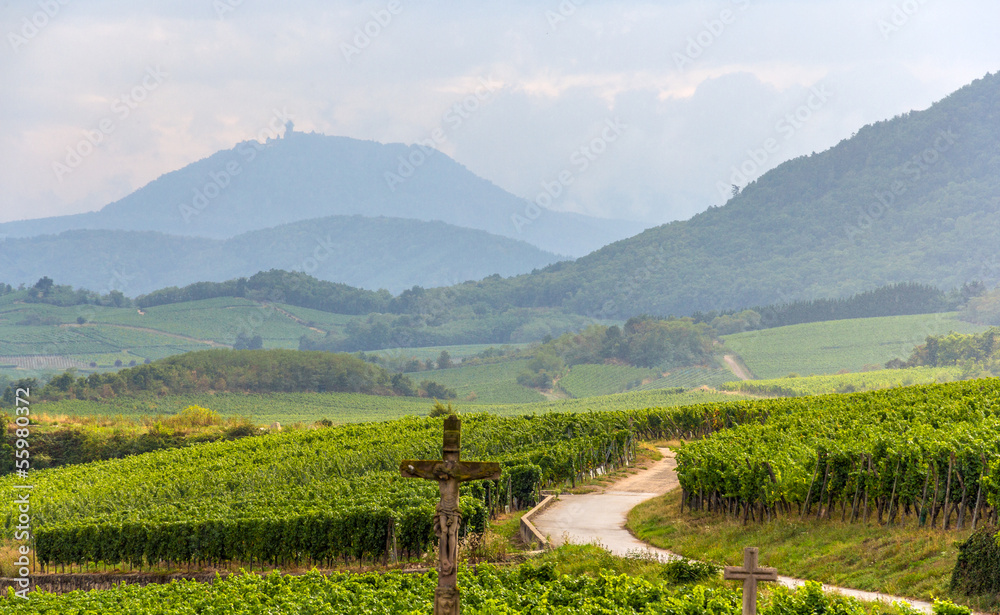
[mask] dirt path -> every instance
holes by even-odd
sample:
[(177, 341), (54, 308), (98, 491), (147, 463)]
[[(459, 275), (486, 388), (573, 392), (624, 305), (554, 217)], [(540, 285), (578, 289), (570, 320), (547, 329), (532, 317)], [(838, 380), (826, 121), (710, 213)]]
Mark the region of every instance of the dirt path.
[(285, 310), (272, 304), (261, 304), (265, 307), (268, 307), (284, 315), (299, 324), (315, 332), (326, 334), (329, 332), (310, 325), (307, 322)]
[[(665, 561), (680, 557), (669, 551), (653, 547), (639, 540), (625, 528), (627, 512), (645, 500), (661, 495), (678, 486), (673, 452), (668, 449), (660, 449), (665, 457), (648, 469), (620, 480), (605, 491), (579, 495), (561, 495), (558, 502), (533, 519), (535, 526), (557, 546), (566, 542), (582, 544), (598, 543), (613, 554), (624, 555), (631, 551), (651, 552)], [(857, 598), (864, 601), (906, 602), (922, 613), (932, 613), (932, 605), (926, 602), (876, 593), (824, 585), (824, 590)], [(779, 575), (779, 583), (789, 588), (804, 585), (804, 580)]]
[(734, 355), (725, 355), (724, 360), (736, 376), (745, 381), (753, 379), (745, 367), (736, 359)]

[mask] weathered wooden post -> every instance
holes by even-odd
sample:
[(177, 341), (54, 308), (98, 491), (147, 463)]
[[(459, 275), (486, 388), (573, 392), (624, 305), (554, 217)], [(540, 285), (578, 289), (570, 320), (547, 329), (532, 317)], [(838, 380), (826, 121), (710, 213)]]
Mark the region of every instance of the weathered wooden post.
[(757, 582), (762, 581), (776, 582), (778, 577), (776, 569), (758, 567), (758, 559), (759, 551), (757, 547), (745, 547), (744, 552), (744, 567), (724, 567), (724, 580), (743, 580), (743, 604), (742, 611), (743, 615), (756, 615), (757, 607)]
[(457, 583), (458, 533), (461, 523), (461, 515), (459, 507), (459, 486), (461, 482), (476, 480), (496, 480), (500, 478), (500, 467), (498, 463), (482, 462), (464, 462), (460, 461), (461, 421), (454, 414), (444, 420), (442, 460), (405, 460), (400, 463), (401, 476), (438, 481), (441, 499), (436, 508), (435, 529), (439, 547), (438, 584), (435, 595), (434, 615), (458, 615), (460, 611), (460, 598)]

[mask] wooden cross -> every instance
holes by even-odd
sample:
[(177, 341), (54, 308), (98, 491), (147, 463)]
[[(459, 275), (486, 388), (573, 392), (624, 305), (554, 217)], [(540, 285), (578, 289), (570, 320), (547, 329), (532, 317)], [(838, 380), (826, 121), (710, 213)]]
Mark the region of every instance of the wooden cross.
[(744, 552), (744, 567), (724, 567), (724, 580), (743, 580), (743, 604), (742, 611), (743, 615), (756, 615), (757, 599), (757, 582), (762, 581), (776, 582), (778, 578), (776, 569), (758, 567), (758, 557), (759, 551), (757, 547), (745, 547)]
[(454, 414), (445, 419), (442, 453), (442, 460), (405, 460), (401, 462), (400, 470), (403, 477), (419, 478), (438, 481), (441, 499), (436, 508), (435, 521), (435, 532), (439, 543), (438, 586), (435, 594), (434, 615), (458, 615), (460, 611), (460, 601), (457, 582), (458, 533), (462, 518), (459, 508), (459, 486), (461, 482), (476, 480), (497, 480), (501, 477), (499, 463), (481, 462), (464, 462), (460, 460), (461, 422)]

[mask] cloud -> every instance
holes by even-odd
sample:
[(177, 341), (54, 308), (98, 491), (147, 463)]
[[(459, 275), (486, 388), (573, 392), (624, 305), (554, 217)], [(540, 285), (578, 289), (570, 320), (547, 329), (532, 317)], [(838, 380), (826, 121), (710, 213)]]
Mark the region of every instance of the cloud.
[[(989, 63), (1000, 51), (993, 27), (1000, 8), (987, 1), (908, 0), (895, 2), (755, 0), (685, 1), (662, 3), (562, 0), (543, 3), (486, 1), (464, 5), (403, 0), (324, 3), (315, 0), (279, 5), (242, 0), (191, 1), (132, 4), (66, 1), (24, 45), (10, 42), (41, 9), (33, 2), (8, 3), (0, 9), (1, 56), (0, 188), (4, 195), (0, 221), (98, 209), (166, 173), (257, 134), (276, 108), (288, 108), (299, 129), (387, 142), (416, 142), (440, 127), (448, 128), (444, 150), (473, 171), (514, 193), (532, 199), (561, 172), (574, 167), (571, 156), (598, 136), (606, 120), (618, 118), (628, 127), (552, 204), (555, 208), (656, 223), (687, 217), (721, 201), (718, 187), (769, 138), (781, 137), (781, 146), (759, 165), (758, 174), (791, 157), (828, 148), (866, 124), (927, 104), (998, 67)], [(58, 179), (52, 167), (107, 117), (115, 118), (115, 128), (73, 172)], [(827, 87), (834, 95), (788, 138), (775, 127), (782, 117), (806, 104), (814, 87)], [(169, 76), (124, 118), (112, 106), (138, 86), (149, 68), (160, 67)], [(475, 91), (483, 78), (497, 89), (457, 126), (447, 120), (449, 111)]]

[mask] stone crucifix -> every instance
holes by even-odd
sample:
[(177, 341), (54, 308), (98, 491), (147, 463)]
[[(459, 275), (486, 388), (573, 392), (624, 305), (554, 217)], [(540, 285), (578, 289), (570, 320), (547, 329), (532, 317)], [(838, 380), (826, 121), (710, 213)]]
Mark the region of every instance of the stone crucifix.
[(405, 460), (401, 462), (400, 470), (403, 477), (417, 478), (438, 481), (441, 499), (436, 508), (434, 529), (439, 544), (438, 585), (435, 595), (433, 615), (458, 615), (460, 611), (460, 601), (457, 583), (458, 533), (462, 518), (459, 508), (459, 485), (463, 482), (477, 480), (496, 480), (500, 478), (500, 467), (498, 463), (480, 462), (464, 462), (460, 460), (461, 422), (454, 414), (444, 420), (442, 460)]
[(777, 581), (778, 577), (776, 569), (758, 567), (759, 548), (755, 547), (745, 547), (744, 552), (744, 564), (742, 568), (728, 566), (724, 568), (724, 580), (743, 580), (743, 604), (742, 611), (743, 615), (756, 615), (757, 609), (757, 583), (761, 581)]

